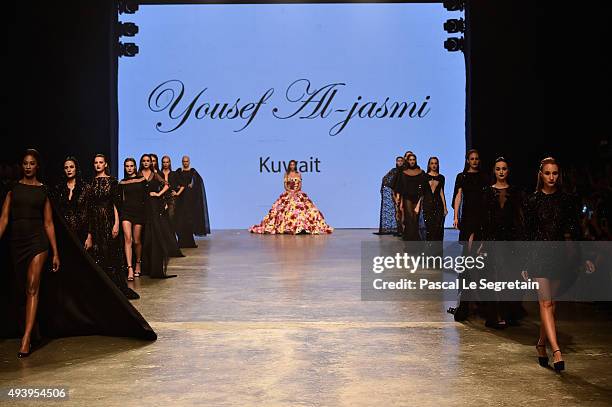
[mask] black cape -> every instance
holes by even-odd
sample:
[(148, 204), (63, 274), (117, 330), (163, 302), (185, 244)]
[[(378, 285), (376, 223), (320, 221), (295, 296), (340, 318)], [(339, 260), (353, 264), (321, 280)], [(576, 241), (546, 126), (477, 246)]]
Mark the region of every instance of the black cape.
[[(63, 218), (54, 210), (53, 217), (57, 244), (61, 263), (59, 271), (55, 273), (51, 272), (49, 263), (44, 267), (41, 278), (36, 328), (41, 336), (52, 338), (59, 337), (89, 335), (97, 335), (133, 337), (145, 340), (156, 340), (157, 335), (142, 316), (132, 305), (103, 271), (84, 250), (74, 234), (70, 232)], [(5, 338), (18, 337), (23, 334), (25, 292), (16, 288), (25, 286), (25, 270), (15, 270), (12, 264), (8, 241), (8, 229), (0, 242), (0, 336)]]

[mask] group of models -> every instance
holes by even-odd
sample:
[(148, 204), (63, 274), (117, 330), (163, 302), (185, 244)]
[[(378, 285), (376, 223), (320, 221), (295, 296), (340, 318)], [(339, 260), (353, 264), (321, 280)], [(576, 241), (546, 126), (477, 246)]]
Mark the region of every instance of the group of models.
[[(204, 186), (198, 171), (190, 167), (189, 157), (183, 157), (181, 169), (173, 172), (169, 156), (163, 156), (160, 170), (156, 154), (143, 154), (138, 163), (132, 157), (124, 160), (124, 177), (120, 182), (108, 174), (108, 160), (100, 153), (93, 160), (95, 175), (88, 183), (81, 179), (78, 161), (72, 156), (64, 160), (64, 181), (50, 190), (39, 181), (40, 156), (35, 150), (27, 150), (21, 159), (22, 178), (1, 192), (0, 238), (8, 231), (12, 257), (5, 246), (0, 244), (1, 268), (15, 272), (3, 274), (0, 310), (0, 336), (11, 337), (23, 334), (18, 357), (29, 356), (32, 342), (42, 334), (49, 337), (96, 334), (131, 336), (154, 340), (157, 336), (127, 299), (139, 297), (126, 283), (143, 274), (155, 278), (166, 278), (167, 257), (182, 256), (180, 248), (195, 247), (194, 235), (210, 234)], [(508, 183), (509, 163), (502, 157), (495, 160), (493, 171), (495, 179), (491, 184), (480, 167), (480, 157), (475, 149), (466, 154), (465, 168), (456, 178), (453, 197), (454, 225), (459, 231), (465, 254), (483, 250), (483, 245), (474, 242), (541, 241), (556, 242), (579, 239), (579, 215), (575, 198), (561, 190), (561, 170), (557, 161), (550, 157), (543, 159), (539, 167), (536, 192), (527, 197)], [(383, 178), (381, 224), (407, 240), (442, 241), (447, 208), (444, 193), (445, 178), (439, 172), (440, 161), (434, 156), (429, 159), (426, 172), (420, 169), (414, 152), (396, 159), (396, 167)], [(551, 249), (540, 251), (524, 264), (512, 263), (510, 253), (496, 250), (492, 267), (497, 279), (514, 278), (522, 272), (537, 281), (541, 324), (537, 347), (540, 365), (547, 366), (546, 344), (552, 348), (555, 371), (564, 370), (564, 365), (555, 330), (555, 299), (561, 284), (579, 266), (553, 245)], [(333, 231), (312, 201), (301, 189), (302, 180), (292, 159), (284, 177), (285, 190), (261, 223), (248, 229), (254, 233), (323, 234)], [(454, 314), (456, 320), (465, 320), (474, 309), (486, 318), (487, 327), (502, 328), (525, 316), (520, 303), (509, 301), (478, 302), (463, 297)], [(426, 231), (419, 230), (419, 217), (422, 212)], [(48, 262), (53, 273), (41, 273)], [(586, 268), (593, 272), (594, 265), (587, 261)]]
[[(39, 181), (40, 158), (37, 150), (27, 150), (21, 159), (22, 177), (11, 185), (4, 185), (0, 198), (3, 202), (0, 218), (0, 238), (8, 231), (12, 256), (8, 256), (6, 245), (0, 245), (2, 253), (2, 269), (14, 271), (2, 274), (3, 290), (0, 319), (0, 337), (23, 335), (18, 357), (30, 355), (31, 345), (43, 335), (49, 337), (95, 334), (133, 336), (151, 340), (156, 338), (155, 333), (127, 299), (140, 298), (127, 284), (142, 274), (154, 278), (167, 278), (166, 269), (169, 257), (183, 256), (179, 248), (196, 247), (194, 236), (210, 233), (203, 181), (197, 171), (190, 167), (189, 157), (183, 156), (181, 169), (172, 172), (170, 157), (164, 156), (159, 170), (156, 154), (142, 154), (138, 165), (133, 157), (124, 160), (124, 177), (120, 182), (108, 174), (108, 161), (104, 155), (98, 153), (93, 160), (94, 177), (86, 183), (82, 178), (77, 158), (67, 157), (63, 164), (63, 181), (51, 189)], [(62, 269), (62, 273), (42, 273), (49, 256), (52, 272)]]
[[(453, 227), (459, 229), (459, 240), (463, 245), (463, 254), (491, 252), (489, 275), (502, 282), (523, 278), (535, 279), (539, 285), (538, 294), (541, 324), (537, 345), (538, 361), (543, 366), (548, 366), (547, 344), (552, 349), (554, 370), (559, 371), (565, 368), (556, 333), (555, 316), (555, 300), (564, 286), (576, 276), (576, 270), (581, 266), (591, 273), (596, 268), (591, 261), (581, 264), (556, 242), (579, 240), (579, 211), (576, 198), (561, 189), (561, 167), (553, 157), (547, 157), (540, 162), (535, 193), (527, 196), (507, 181), (510, 169), (508, 161), (503, 156), (496, 159), (493, 166), (493, 182), (489, 181), (489, 174), (481, 170), (478, 150), (470, 150), (466, 153), (464, 170), (456, 176), (452, 203), (454, 211)], [(395, 233), (405, 240), (422, 240), (441, 241), (443, 237), (444, 218), (448, 212), (444, 194), (444, 178), (439, 172), (439, 161), (435, 156), (429, 159), (426, 172), (419, 168), (415, 154), (409, 151), (402, 157), (397, 157), (396, 166), (383, 177), (381, 189), (381, 218), (379, 234)], [(480, 301), (478, 297), (463, 296), (453, 314), (457, 321), (463, 321), (474, 311), (484, 317), (488, 327), (500, 329), (513, 325), (526, 314), (520, 302), (513, 300)], [(487, 242), (509, 242), (513, 241), (546, 241), (552, 244), (539, 249), (532, 249), (527, 259), (517, 259), (508, 246)], [(463, 278), (476, 280), (476, 275), (464, 273)], [(420, 213), (425, 227), (423, 232), (419, 227)]]

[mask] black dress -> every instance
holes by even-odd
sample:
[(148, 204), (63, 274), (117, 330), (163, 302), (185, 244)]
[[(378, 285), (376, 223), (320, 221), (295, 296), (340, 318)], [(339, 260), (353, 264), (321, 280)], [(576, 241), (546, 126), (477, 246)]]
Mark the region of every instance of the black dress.
[(421, 171), (418, 175), (408, 175), (402, 171), (397, 178), (397, 184), (394, 189), (401, 195), (403, 206), (403, 232), (402, 239), (409, 241), (417, 241), (421, 240), (419, 232), (419, 215), (414, 210), (419, 200), (423, 195), (424, 188), (426, 183), (425, 173)]
[(579, 255), (576, 245), (566, 242), (573, 240), (578, 240), (580, 234), (578, 205), (576, 196), (560, 191), (549, 194), (539, 191), (533, 194), (528, 198), (525, 210), (526, 232), (527, 240), (543, 242), (545, 243), (534, 243), (528, 261), (527, 270), (531, 278), (545, 278), (553, 280), (558, 280), (568, 283), (577, 276), (576, 270), (579, 265)]
[(382, 235), (385, 234), (393, 234), (397, 233), (397, 218), (396, 207), (394, 197), (393, 182), (398, 172), (402, 170), (397, 167), (390, 170), (382, 179), (380, 192), (381, 194), (381, 200), (380, 217), (378, 234)]
[(89, 230), (92, 236), (93, 245), (90, 252), (94, 260), (125, 295), (131, 299), (139, 298), (138, 294), (128, 287), (123, 269), (123, 251), (121, 250), (119, 237), (112, 238), (112, 230), (115, 222), (114, 209), (120, 207), (120, 197), (117, 179), (111, 177), (94, 177), (87, 187), (87, 195)]
[[(38, 310), (33, 339), (40, 336), (53, 337), (89, 335), (130, 336), (148, 340), (156, 340), (156, 334), (144, 319), (84, 250), (82, 244), (68, 228), (64, 218), (54, 211), (53, 218), (56, 240), (61, 263), (59, 272), (48, 272), (49, 265), (44, 266), (41, 278)], [(11, 221), (9, 227), (10, 241), (14, 243), (15, 267), (11, 267), (10, 256), (0, 256), (0, 285), (2, 289), (0, 317), (0, 337), (11, 338), (22, 336), (24, 327), (25, 276), (29, 259), (48, 248), (47, 238), (40, 233), (44, 223), (43, 210), (46, 197), (45, 187), (26, 186), (19, 183), (12, 188)], [(0, 240), (0, 253), (6, 253), (7, 239)]]
[(154, 197), (150, 196), (150, 192), (159, 192), (165, 183), (158, 173), (152, 173), (150, 179), (145, 182), (145, 215), (144, 238), (142, 265), (142, 274), (148, 275), (152, 278), (165, 278), (174, 277), (177, 275), (167, 275), (168, 253), (168, 246), (166, 243), (166, 235), (162, 225), (162, 213), (164, 202), (163, 197)]
[(180, 184), (186, 187), (177, 201), (176, 206), (177, 219), (176, 223), (179, 247), (183, 248), (192, 247), (198, 247), (195, 243), (193, 235), (202, 236), (210, 233), (210, 227), (205, 190), (202, 178), (196, 170), (192, 168), (187, 171), (180, 169), (177, 170)]
[[(445, 181), (445, 177), (441, 174), (434, 176), (425, 173), (425, 181), (422, 206), (423, 214), (426, 230), (426, 241), (442, 241), (444, 234), (444, 206), (441, 195), (441, 191), (444, 189)], [(431, 190), (430, 181), (437, 181), (438, 183), (434, 191)]]
[(77, 180), (71, 194), (66, 182), (63, 182), (55, 186), (52, 195), (52, 201), (54, 209), (62, 216), (70, 231), (75, 234), (79, 242), (84, 243), (87, 237), (89, 225), (87, 218), (87, 206), (84, 181)]
[[(481, 273), (481, 277), (486, 278), (490, 281), (511, 281), (520, 280), (523, 261), (521, 254), (521, 243), (516, 243), (524, 240), (525, 236), (523, 211), (524, 203), (524, 197), (522, 191), (512, 186), (502, 189), (489, 186), (484, 189), (484, 209), (481, 235), (483, 242), (483, 252), (487, 253), (487, 267)], [(516, 321), (524, 317), (526, 313), (521, 304), (521, 299), (511, 292), (502, 290), (481, 296), (481, 300), (486, 302), (484, 308), (485, 319), (490, 323), (496, 323), (499, 318), (508, 322)]]
[(460, 187), (463, 193), (458, 215), (460, 232), (459, 237), (459, 242), (465, 242), (469, 241), (470, 235), (474, 234), (474, 239), (479, 239), (478, 234), (481, 230), (481, 225), (483, 206), (483, 193), (484, 189), (487, 185), (486, 177), (480, 172), (462, 172), (457, 175), (455, 183), (452, 202), (453, 206)]
[(146, 193), (145, 188), (146, 180), (142, 177), (133, 177), (124, 179), (119, 183), (120, 197), (120, 219), (131, 222), (134, 225), (144, 225), (145, 221), (145, 205)]

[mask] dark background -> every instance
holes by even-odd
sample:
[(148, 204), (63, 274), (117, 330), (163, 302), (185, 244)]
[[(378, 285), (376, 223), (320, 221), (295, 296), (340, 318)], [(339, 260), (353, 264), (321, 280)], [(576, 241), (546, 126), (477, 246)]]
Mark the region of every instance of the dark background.
[[(530, 188), (534, 183), (539, 159), (549, 154), (559, 158), (566, 167), (610, 160), (609, 141), (607, 94), (609, 63), (603, 60), (607, 52), (606, 25), (607, 13), (603, 2), (586, 1), (570, 8), (560, 2), (472, 0), (468, 2), (468, 69), (470, 78), (468, 96), (468, 144), (479, 150), (487, 169), (497, 156), (503, 155), (510, 161), (514, 182)], [(82, 161), (85, 176), (90, 174), (91, 160), (95, 153), (105, 153), (112, 161), (116, 161), (116, 64), (114, 28), (117, 2), (108, 0), (74, 2), (18, 2), (2, 26), (5, 49), (4, 66), (10, 71), (4, 74), (2, 129), (5, 141), (0, 152), (0, 162), (15, 162), (26, 147), (34, 147), (41, 152), (45, 166), (46, 181), (52, 184), (60, 173), (63, 157), (73, 154)], [(449, 19), (458, 14), (449, 12)], [(455, 174), (446, 174), (451, 180)]]

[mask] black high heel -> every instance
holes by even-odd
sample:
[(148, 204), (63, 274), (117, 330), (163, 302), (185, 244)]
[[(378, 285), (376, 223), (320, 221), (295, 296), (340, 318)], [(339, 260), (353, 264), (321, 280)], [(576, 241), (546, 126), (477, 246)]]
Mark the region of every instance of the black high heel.
[[(128, 274), (127, 281), (134, 281), (134, 272), (131, 278)], [(130, 264), (128, 267), (127, 265), (128, 273), (129, 275), (129, 269), (133, 269), (133, 268)]]
[[(538, 356), (538, 362), (540, 366), (544, 367), (548, 367), (549, 365), (549, 360), (548, 356)], [(541, 348), (542, 348), (546, 349), (546, 345), (544, 345), (536, 344), (536, 349)]]
[(29, 343), (28, 348), (28, 352), (18, 352), (17, 355), (18, 358), (24, 358), (30, 356), (31, 352), (31, 347), (32, 349), (31, 343)]
[[(141, 273), (138, 273), (134, 272), (134, 277), (140, 277)], [(140, 264), (142, 263), (141, 260), (136, 260), (136, 263)]]
[[(554, 369), (557, 373), (562, 371), (565, 370), (565, 365), (563, 360), (560, 361), (556, 362), (553, 363), (553, 365)], [(558, 350), (553, 351), (553, 356), (555, 352), (560, 352), (560, 349), (556, 349)]]

